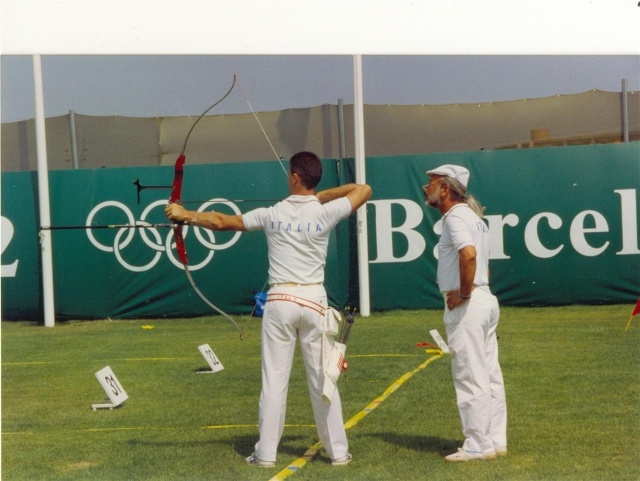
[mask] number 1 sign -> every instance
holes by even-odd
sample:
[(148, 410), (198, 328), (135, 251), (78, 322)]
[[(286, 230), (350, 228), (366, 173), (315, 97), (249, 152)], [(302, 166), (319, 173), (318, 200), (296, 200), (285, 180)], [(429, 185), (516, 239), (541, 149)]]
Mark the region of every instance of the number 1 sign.
[(122, 387), (109, 365), (101, 370), (95, 373), (95, 375), (111, 402), (111, 404), (93, 404), (92, 408), (94, 411), (100, 408), (105, 408), (112, 409), (119, 406), (128, 399), (128, 395)]

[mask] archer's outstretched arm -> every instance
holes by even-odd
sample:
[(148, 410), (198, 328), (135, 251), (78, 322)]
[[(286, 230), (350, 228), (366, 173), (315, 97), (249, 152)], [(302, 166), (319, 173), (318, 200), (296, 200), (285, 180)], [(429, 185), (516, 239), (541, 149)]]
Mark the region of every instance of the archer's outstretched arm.
[(185, 210), (182, 205), (175, 203), (166, 205), (165, 213), (170, 220), (180, 222), (187, 223), (199, 227), (205, 228), (216, 231), (244, 231), (246, 230), (242, 221), (242, 215), (232, 215), (216, 212), (201, 212)]

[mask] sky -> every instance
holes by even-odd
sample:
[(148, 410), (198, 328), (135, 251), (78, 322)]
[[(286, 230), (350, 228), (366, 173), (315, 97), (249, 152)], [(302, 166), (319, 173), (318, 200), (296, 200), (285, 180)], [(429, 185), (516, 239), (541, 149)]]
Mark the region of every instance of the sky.
[[(177, 55), (64, 55), (42, 56), (45, 111), (47, 117), (66, 115), (72, 109), (76, 114), (105, 116), (151, 117), (197, 115), (227, 91), (236, 75), (241, 89), (228, 97), (210, 114), (230, 114), (303, 108), (325, 104), (337, 104), (339, 98), (347, 104), (353, 103), (353, 60), (351, 56), (236, 55), (212, 56)], [(365, 104), (434, 104), (477, 103), (580, 93), (591, 90), (622, 91), (622, 80), (626, 78), (628, 91), (640, 91), (640, 56), (415, 56), (363, 56), (363, 95)], [(32, 57), (28, 56), (1, 56), (1, 122), (11, 122), (33, 118), (35, 113)]]
[(477, 103), (580, 93), (591, 90), (620, 91), (624, 78), (630, 91), (640, 91), (640, 8), (635, 0), (538, 0), (534, 3), (518, 0), (382, 1), (258, 0), (104, 1), (98, 0), (37, 2), (0, 0), (0, 120), (7, 123), (35, 117), (32, 54), (41, 54), (46, 117), (66, 115), (70, 110), (83, 115), (145, 117), (197, 115), (228, 90), (235, 74), (249, 102), (236, 90), (210, 114), (227, 114), (281, 110), (353, 101), (353, 53), (362, 54), (364, 103), (369, 104), (432, 104)]

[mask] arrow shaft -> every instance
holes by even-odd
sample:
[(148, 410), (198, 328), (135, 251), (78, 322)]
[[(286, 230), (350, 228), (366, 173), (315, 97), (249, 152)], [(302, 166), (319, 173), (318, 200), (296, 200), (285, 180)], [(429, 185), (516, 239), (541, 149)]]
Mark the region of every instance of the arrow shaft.
[(41, 226), (40, 230), (77, 230), (100, 229), (116, 229), (129, 228), (133, 229), (156, 228), (176, 228), (177, 224), (165, 223), (161, 223), (157, 224), (144, 224), (140, 225), (124, 224), (92, 225), (84, 225), (62, 226)]
[(264, 199), (218, 199), (196, 200), (183, 200), (181, 204), (193, 204), (197, 203), (218, 202), (225, 202), (240, 203), (263, 202), (277, 202), (283, 199)]

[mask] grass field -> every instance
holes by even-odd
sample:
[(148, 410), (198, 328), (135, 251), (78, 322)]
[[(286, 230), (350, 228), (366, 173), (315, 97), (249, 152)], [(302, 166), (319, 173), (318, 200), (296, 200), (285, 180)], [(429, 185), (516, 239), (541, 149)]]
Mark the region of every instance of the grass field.
[[(275, 470), (252, 467), (244, 462), (257, 438), (257, 414), (260, 385), (260, 318), (239, 318), (249, 331), (242, 342), (231, 324), (218, 317), (181, 320), (157, 320), (66, 322), (50, 329), (26, 322), (2, 322), (2, 480), (265, 480), (275, 477), (293, 480), (590, 480), (640, 480), (640, 317), (626, 333), (624, 329), (633, 305), (544, 308), (503, 308), (499, 334), (500, 356), (506, 383), (509, 414), (509, 456), (488, 462), (444, 463), (443, 456), (455, 451), (462, 441), (447, 355), (437, 358), (415, 344), (432, 341), (428, 332), (436, 327), (444, 337), (441, 311), (401, 311), (377, 313), (366, 319), (356, 318), (348, 348), (349, 372), (340, 382), (346, 421), (353, 420), (347, 432), (354, 461), (346, 467), (332, 467), (322, 449), (295, 472), (285, 470), (317, 442), (301, 359), (297, 356), (289, 392), (287, 422)], [(109, 365), (130, 397), (121, 409), (92, 411), (91, 404), (103, 402), (106, 395), (93, 374)], [(225, 368), (215, 375), (198, 372), (208, 366), (196, 346), (209, 343)]]

